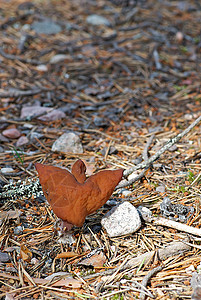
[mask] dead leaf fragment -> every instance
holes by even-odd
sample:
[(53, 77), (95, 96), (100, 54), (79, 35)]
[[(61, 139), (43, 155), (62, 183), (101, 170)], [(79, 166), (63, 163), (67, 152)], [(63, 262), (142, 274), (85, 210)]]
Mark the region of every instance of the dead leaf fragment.
[(79, 265), (90, 266), (95, 267), (93, 268), (98, 268), (103, 267), (103, 266), (106, 262), (106, 257), (104, 253), (102, 252), (98, 252), (100, 253), (95, 253), (95, 254), (88, 258), (83, 259), (80, 263), (79, 261)]
[(23, 261), (27, 261), (27, 262), (31, 261), (32, 255), (32, 253), (23, 243), (20, 247), (20, 257), (21, 257)]
[(80, 256), (76, 253), (74, 252), (69, 252), (71, 251), (67, 252), (64, 252), (57, 254), (56, 259), (63, 258), (70, 258)]
[(3, 220), (5, 218), (12, 219), (16, 219), (23, 213), (19, 210), (10, 210), (8, 211), (0, 211), (0, 220)]

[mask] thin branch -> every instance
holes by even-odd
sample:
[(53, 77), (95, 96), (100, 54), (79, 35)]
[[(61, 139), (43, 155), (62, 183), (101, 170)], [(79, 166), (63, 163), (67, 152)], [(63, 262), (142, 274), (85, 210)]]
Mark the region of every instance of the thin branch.
[(125, 170), (123, 175), (126, 177), (130, 174), (139, 169), (146, 168), (147, 168), (156, 160), (166, 151), (176, 143), (183, 137), (189, 133), (201, 120), (201, 116), (199, 116), (193, 123), (182, 132), (180, 133), (176, 136), (168, 141), (159, 151), (149, 158), (147, 162), (143, 162), (139, 164), (138, 165), (128, 169), (129, 170)]
[(0, 98), (14, 98), (21, 97), (30, 96), (38, 94), (42, 92), (46, 92), (51, 90), (47, 89), (43, 89), (35, 88), (37, 89), (22, 91), (24, 90), (18, 90), (2, 91), (0, 89)]
[[(157, 256), (160, 261), (166, 260), (168, 257), (177, 255), (191, 250), (191, 246), (186, 244), (185, 245), (186, 240), (184, 241), (175, 241), (168, 244), (168, 246), (158, 249)], [(121, 268), (117, 267), (111, 270), (107, 270), (102, 272), (101, 273), (102, 276), (109, 275), (111, 275), (117, 271), (122, 272), (125, 270), (139, 266), (143, 261), (145, 265), (146, 264), (147, 264), (155, 254), (156, 250), (152, 250), (154, 251), (147, 252), (136, 257), (132, 258), (125, 263)], [(93, 274), (82, 277), (84, 280), (89, 279), (96, 277), (97, 277), (97, 274)]]
[(201, 230), (200, 228), (196, 228), (185, 224), (168, 219), (161, 217), (163, 218), (154, 218), (153, 216), (152, 220), (152, 224), (157, 225), (164, 226), (176, 229), (176, 230), (185, 232), (191, 234), (201, 237)]
[(144, 161), (147, 162), (149, 158), (148, 154), (149, 150), (149, 148), (151, 145), (155, 136), (154, 134), (152, 135), (151, 135), (146, 144), (142, 155)]
[(11, 55), (13, 54), (8, 54), (5, 52), (4, 51), (1, 47), (0, 50), (0, 55), (7, 59), (12, 60), (18, 60), (22, 62), (30, 64), (37, 65), (41, 64), (41, 62), (37, 60), (33, 59), (29, 59), (23, 58), (19, 56)]
[(140, 300), (144, 300), (146, 296), (146, 294), (144, 292), (144, 287), (145, 289), (147, 285), (152, 276), (153, 276), (157, 273), (161, 271), (164, 268), (161, 266), (157, 266), (159, 267), (156, 267), (148, 272), (148, 274), (143, 278), (142, 283), (141, 283), (143, 287), (139, 297)]

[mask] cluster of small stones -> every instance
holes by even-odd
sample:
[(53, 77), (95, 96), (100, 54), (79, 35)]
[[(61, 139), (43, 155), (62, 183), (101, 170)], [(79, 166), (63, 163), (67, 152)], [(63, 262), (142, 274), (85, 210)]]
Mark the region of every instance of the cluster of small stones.
[(30, 198), (32, 197), (37, 198), (43, 195), (42, 189), (40, 183), (38, 179), (34, 181), (30, 179), (28, 179), (25, 181), (18, 180), (15, 184), (11, 183), (4, 185), (0, 192), (0, 199), (14, 199), (12, 200), (19, 198)]

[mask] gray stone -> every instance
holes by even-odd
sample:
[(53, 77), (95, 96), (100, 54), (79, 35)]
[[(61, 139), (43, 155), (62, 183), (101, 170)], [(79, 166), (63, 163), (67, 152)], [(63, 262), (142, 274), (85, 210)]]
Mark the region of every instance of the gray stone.
[(30, 133), (29, 137), (32, 142), (33, 140), (34, 142), (35, 138), (39, 139), (43, 137), (43, 134), (36, 132), (30, 132)]
[(50, 20), (39, 21), (35, 21), (31, 26), (34, 31), (39, 34), (46, 34), (48, 35), (55, 34), (59, 33), (62, 29), (60, 25), (59, 25), (53, 21), (49, 19)]
[(163, 185), (158, 185), (160, 186), (156, 187), (156, 192), (163, 193), (165, 193), (165, 186)]
[(8, 253), (5, 253), (0, 251), (0, 262), (6, 263), (10, 261), (10, 257)]
[(18, 227), (17, 225), (14, 229), (14, 233), (15, 235), (19, 235), (23, 233), (23, 228), (20, 224)]
[(6, 168), (1, 168), (1, 173), (7, 175), (5, 174), (13, 173), (15, 170), (13, 168), (9, 167), (4, 167)]
[(126, 197), (129, 197), (132, 193), (132, 191), (125, 189), (122, 190), (122, 195)]
[(141, 226), (141, 220), (139, 214), (137, 210), (132, 204), (128, 202), (124, 202), (111, 209), (102, 219), (101, 222), (102, 225), (105, 229), (110, 237), (123, 236), (121, 235), (131, 234), (137, 231)]
[(146, 207), (141, 206), (140, 205), (137, 209), (140, 216), (144, 221), (151, 222), (152, 218), (152, 213), (150, 209)]
[(20, 131), (16, 128), (10, 128), (5, 130), (2, 132), (2, 136), (3, 135), (8, 138), (15, 139), (21, 136), (21, 135)]
[(58, 55), (54, 55), (50, 60), (50, 64), (56, 64), (67, 59), (69, 59), (69, 55), (61, 54), (56, 54)]
[(32, 106), (25, 106), (22, 108), (20, 118), (25, 119), (31, 118), (34, 117), (42, 121), (53, 121), (61, 119), (66, 117), (65, 113), (58, 109), (54, 109), (47, 107), (43, 107), (36, 105)]
[(41, 65), (36, 66), (36, 70), (40, 72), (47, 72), (48, 70), (48, 68), (45, 64), (41, 64)]
[(71, 132), (69, 133), (65, 133), (58, 138), (53, 144), (52, 147), (52, 151), (55, 152), (60, 152), (69, 153), (67, 152), (74, 153), (83, 153), (83, 148), (80, 139), (75, 133)]
[(17, 140), (16, 145), (18, 147), (20, 147), (29, 143), (29, 141), (27, 137), (26, 136), (22, 136)]
[(86, 20), (87, 22), (88, 23), (92, 25), (104, 25), (109, 27), (110, 25), (111, 27), (111, 24), (109, 20), (104, 17), (94, 14), (93, 14), (89, 16), (88, 16)]

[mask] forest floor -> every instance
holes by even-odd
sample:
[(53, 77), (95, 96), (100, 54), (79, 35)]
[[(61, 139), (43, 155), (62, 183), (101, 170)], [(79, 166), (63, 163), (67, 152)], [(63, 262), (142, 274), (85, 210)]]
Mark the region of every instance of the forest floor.
[[(28, 2), (17, 0), (1, 0), (0, 20), (0, 166), (4, 179), (15, 184), (18, 180), (35, 179), (37, 175), (34, 164), (38, 162), (70, 168), (77, 158), (83, 159), (91, 173), (104, 169), (131, 168), (145, 159), (145, 152), (150, 156), (154, 155), (166, 142), (184, 130), (201, 114), (201, 93), (200, 89), (201, 71), (201, 7), (199, 1), (174, 1), (68, 0), (35, 0)], [(122, 190), (116, 190), (111, 198), (118, 202), (128, 201), (136, 207), (142, 205), (150, 209), (155, 219), (162, 220), (160, 205), (167, 196), (176, 207), (191, 209), (193, 213), (187, 216), (187, 232), (161, 223), (144, 221), (136, 233), (110, 238), (101, 226), (100, 219), (112, 208), (106, 204), (95, 214), (87, 218), (82, 229), (73, 228), (74, 242), (70, 245), (63, 243), (55, 227), (56, 218), (47, 202), (37, 199), (20, 198), (1, 201), (0, 222), (0, 299), (146, 299), (190, 299), (196, 284), (196, 276), (201, 268), (201, 220), (200, 216), (201, 194), (200, 190), (201, 154), (201, 127), (198, 123), (191, 131), (158, 158), (146, 171), (141, 179)], [(57, 138), (65, 132), (74, 132), (79, 136), (83, 147), (83, 154), (53, 152), (51, 147)], [(176, 212), (173, 218), (177, 223), (184, 225)], [(48, 108), (53, 113), (49, 118), (44, 108)], [(171, 255), (160, 255), (167, 248)], [(36, 109), (26, 114), (24, 108)], [(175, 244), (182, 248), (171, 251)], [(51, 280), (52, 273), (58, 276)], [(125, 189), (131, 192), (127, 197)], [(197, 228), (197, 233), (190, 231)], [(194, 283), (190, 282), (194, 275)]]

